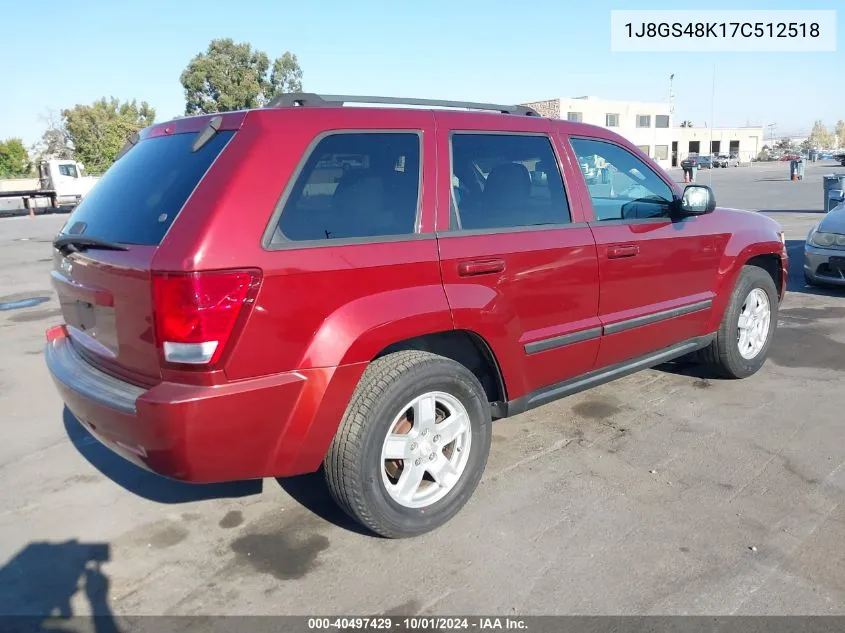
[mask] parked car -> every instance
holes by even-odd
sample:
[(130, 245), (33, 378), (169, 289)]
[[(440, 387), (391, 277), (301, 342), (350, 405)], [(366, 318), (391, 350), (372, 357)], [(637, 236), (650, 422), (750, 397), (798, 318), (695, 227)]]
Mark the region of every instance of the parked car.
[[(787, 284), (787, 251), (778, 223), (757, 213), (717, 208), (712, 189), (702, 185), (680, 186), (625, 138), (605, 128), (544, 118), (525, 107), (411, 100), (412, 108), (342, 107), (343, 103), (379, 99), (285, 94), (261, 109), (183, 118), (146, 127), (56, 235), (52, 280), (65, 322), (47, 331), (45, 362), (67, 407), (93, 436), (130, 461), (178, 481), (205, 482), (291, 476), (323, 469), (331, 495), (346, 512), (369, 529), (388, 538), (416, 535), (443, 525), (465, 505), (482, 477), (491, 444), (493, 419), (516, 415), (570, 394), (694, 352), (725, 378), (746, 378), (765, 363)], [(613, 170), (610, 184), (589, 184), (577, 165), (586, 156), (599, 156)]]
[(711, 169), (713, 165), (713, 160), (712, 156), (698, 156), (697, 164), (700, 169)]
[(688, 169), (695, 168), (700, 166), (700, 156), (697, 154), (690, 154), (681, 161), (680, 165), (682, 169)]
[(804, 277), (806, 285), (815, 286), (838, 286), (845, 287), (845, 201), (841, 201), (838, 205), (829, 211), (821, 221), (812, 227), (805, 242), (804, 257)]
[(733, 154), (729, 155), (721, 154), (715, 157), (713, 161), (713, 166), (718, 168), (737, 167), (739, 166), (739, 160), (737, 155)]

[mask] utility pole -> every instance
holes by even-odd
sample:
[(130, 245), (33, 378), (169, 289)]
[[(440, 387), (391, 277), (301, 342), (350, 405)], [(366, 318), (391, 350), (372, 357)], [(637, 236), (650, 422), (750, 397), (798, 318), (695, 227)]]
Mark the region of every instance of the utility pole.
[(769, 143), (773, 150), (774, 146), (776, 123), (771, 123), (766, 126), (769, 132)]
[(670, 75), (669, 98), (669, 108), (670, 116), (674, 114), (674, 98), (673, 85), (674, 73)]
[[(711, 115), (710, 138), (710, 145), (708, 153), (711, 157), (712, 161), (713, 147), (713, 129), (715, 125), (715, 96), (716, 74), (716, 66), (714, 62), (713, 69), (713, 73), (711, 95)], [(712, 166), (709, 172), (709, 181), (712, 186), (712, 175), (713, 171)]]

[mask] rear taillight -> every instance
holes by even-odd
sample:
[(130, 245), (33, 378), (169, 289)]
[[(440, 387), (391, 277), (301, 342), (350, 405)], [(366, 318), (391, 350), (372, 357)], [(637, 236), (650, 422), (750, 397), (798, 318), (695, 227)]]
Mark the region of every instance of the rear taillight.
[(249, 270), (153, 274), (153, 291), (156, 338), (165, 362), (209, 366), (216, 364), (237, 327), (243, 320), (256, 295), (260, 281), (260, 272)]

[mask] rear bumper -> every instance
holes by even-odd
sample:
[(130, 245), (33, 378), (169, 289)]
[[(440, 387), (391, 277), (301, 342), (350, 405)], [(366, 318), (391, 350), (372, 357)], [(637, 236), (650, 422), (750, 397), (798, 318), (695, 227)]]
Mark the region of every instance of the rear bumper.
[(148, 389), (131, 384), (100, 371), (78, 354), (65, 333), (52, 334), (45, 348), (45, 359), (53, 380), (69, 410), (103, 444), (133, 463), (167, 477), (188, 482), (205, 483), (293, 475), (312, 472), (319, 467), (365, 364), (289, 372), (214, 386), (202, 386), (162, 382)]

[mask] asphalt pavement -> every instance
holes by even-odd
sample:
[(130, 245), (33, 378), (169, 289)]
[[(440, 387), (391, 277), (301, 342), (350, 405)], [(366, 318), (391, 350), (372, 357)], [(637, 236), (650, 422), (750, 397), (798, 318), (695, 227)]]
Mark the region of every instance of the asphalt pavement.
[(0, 408), (3, 426), (0, 461), (0, 613), (135, 614), (845, 614), (845, 293), (808, 289), (801, 278), (801, 248), (809, 227), (821, 217), (821, 175), (844, 170), (831, 163), (809, 165), (804, 182), (789, 182), (786, 163), (700, 173), (699, 182), (711, 181), (720, 205), (762, 210), (785, 227), (792, 259), (790, 288), (768, 362), (758, 374), (741, 382), (714, 379), (695, 366), (676, 365), (650, 370), (495, 424), (492, 452), (484, 479), (470, 503), (453, 521), (435, 532), (412, 540), (388, 541), (365, 534), (334, 508), (318, 475), (215, 486), (192, 486), (166, 481), (128, 464), (94, 441), (64, 409), (43, 365), (44, 330), (61, 319), (49, 281), (51, 239), (66, 216), (0, 219), (0, 307), (0, 348)]

